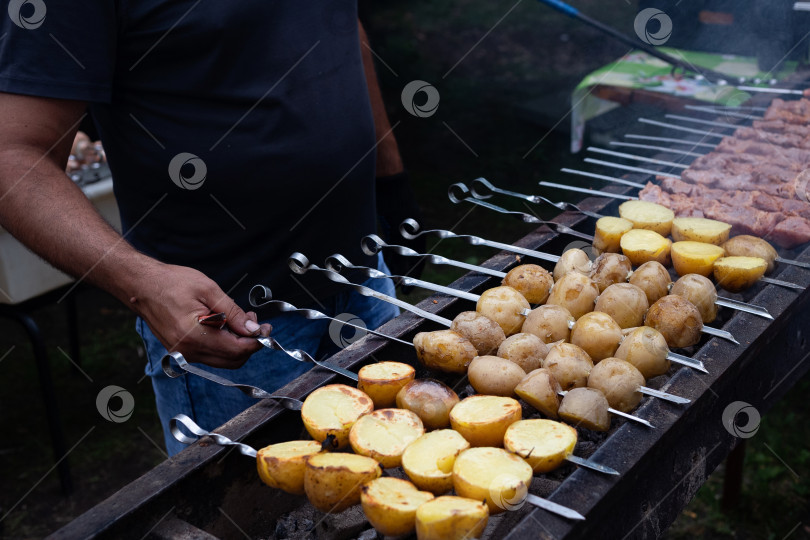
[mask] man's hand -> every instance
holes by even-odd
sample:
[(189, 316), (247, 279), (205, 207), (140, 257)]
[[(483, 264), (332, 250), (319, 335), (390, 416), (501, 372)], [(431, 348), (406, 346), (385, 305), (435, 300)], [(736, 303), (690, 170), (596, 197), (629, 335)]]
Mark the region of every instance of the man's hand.
[[(191, 362), (199, 362), (215, 367), (235, 369), (239, 367), (262, 346), (255, 338), (268, 336), (272, 328), (269, 324), (258, 325), (255, 312), (245, 312), (212, 281), (203, 274), (191, 268), (156, 263), (153, 269), (146, 272), (136, 286), (139, 291), (130, 300), (130, 307), (143, 317), (152, 331), (169, 351), (179, 351)], [(227, 319), (226, 328), (220, 329), (198, 324), (198, 317), (212, 313), (225, 312)]]

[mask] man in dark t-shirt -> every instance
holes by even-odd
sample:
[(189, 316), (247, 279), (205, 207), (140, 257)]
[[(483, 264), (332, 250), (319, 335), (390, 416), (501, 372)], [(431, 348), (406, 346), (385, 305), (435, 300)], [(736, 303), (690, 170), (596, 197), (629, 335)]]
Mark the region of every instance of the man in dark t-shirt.
[[(181, 411), (211, 430), (250, 404), (250, 400), (197, 379), (168, 380), (158, 362), (167, 349), (181, 351), (187, 359), (214, 368), (236, 369), (261, 348), (254, 336), (269, 334), (272, 321), (275, 335), (286, 348), (305, 348), (314, 354), (327, 328), (295, 317), (274, 318), (243, 311), (251, 285), (267, 284), (277, 297), (305, 306), (317, 298), (328, 312), (350, 312), (377, 326), (396, 312), (358, 298), (321, 279), (298, 283), (286, 267), (287, 256), (299, 250), (318, 262), (336, 251), (358, 264), (385, 268), (381, 259), (365, 256), (359, 248), (360, 237), (376, 230), (375, 188), (398, 202), (392, 206), (404, 212), (411, 208), (397, 148), (382, 103), (367, 48), (361, 47), (355, 2), (321, 0), (310, 2), (248, 0), (237, 2), (143, 0), (95, 0), (78, 4), (67, 0), (16, 0), (0, 16), (0, 225), (61, 270), (106, 289), (138, 314), (138, 329), (146, 344), (159, 410), (171, 453), (181, 449), (166, 431), (167, 419)], [(73, 136), (88, 106), (107, 152), (123, 226), (123, 238), (107, 225), (63, 172)], [(265, 350), (228, 377), (273, 390), (307, 368), (280, 354)], [(196, 317), (214, 312), (227, 312), (227, 330), (200, 329)], [(374, 285), (392, 293), (391, 282)]]

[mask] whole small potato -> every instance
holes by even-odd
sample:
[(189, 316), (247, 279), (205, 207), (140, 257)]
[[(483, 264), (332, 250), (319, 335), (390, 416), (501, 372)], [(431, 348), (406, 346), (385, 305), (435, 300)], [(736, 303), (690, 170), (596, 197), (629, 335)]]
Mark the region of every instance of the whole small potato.
[(531, 311), (524, 322), (521, 331), (524, 333), (529, 333), (538, 337), (547, 344), (559, 341), (568, 341), (570, 334), (570, 328), (576, 320), (565, 307), (557, 305), (546, 304)]
[(453, 407), (460, 401), (458, 395), (449, 387), (442, 382), (431, 379), (417, 379), (412, 381), (400, 390), (396, 397), (396, 404), (398, 408), (410, 410), (419, 416), (427, 430), (447, 428), (450, 424), (449, 414)]
[(718, 311), (718, 307), (716, 303), (718, 296), (714, 285), (710, 279), (698, 274), (686, 274), (676, 281), (670, 290), (670, 294), (681, 296), (696, 306), (701, 315), (704, 324), (708, 324), (715, 320)]
[(649, 305), (645, 292), (635, 285), (628, 283), (615, 283), (604, 290), (597, 299), (594, 312), (604, 312), (613, 318), (622, 329), (641, 326)]
[(628, 361), (636, 367), (643, 375), (647, 379), (666, 373), (670, 367), (670, 361), (667, 357), (669, 350), (664, 336), (655, 329), (647, 326), (640, 326), (627, 334), (616, 352), (615, 357)]
[(506, 337), (503, 330), (498, 323), (487, 317), (475, 311), (466, 311), (460, 313), (453, 320), (450, 329), (457, 332), (469, 340), (477, 350), (479, 355), (485, 355), (494, 353)]
[(589, 277), (595, 282), (599, 289), (600, 293), (609, 286), (616, 283), (625, 283), (632, 272), (632, 266), (629, 259), (624, 255), (616, 253), (604, 253), (595, 259), (593, 267)]
[(610, 406), (623, 412), (628, 412), (635, 408), (641, 400), (642, 396), (638, 388), (644, 385), (645, 380), (640, 371), (627, 361), (616, 358), (607, 358), (593, 367), (588, 379), (588, 387), (600, 390), (605, 396)]
[(468, 375), (470, 383), (476, 391), (481, 394), (510, 397), (514, 394), (514, 390), (517, 385), (526, 375), (525, 371), (517, 364), (507, 359), (495, 356), (477, 356), (471, 363), (468, 370)]
[(543, 363), (543, 367), (549, 370), (564, 391), (573, 388), (586, 386), (589, 373), (593, 367), (593, 363), (590, 357), (582, 348), (570, 343), (559, 343), (550, 349)]
[(553, 272), (553, 278), (555, 283), (568, 273), (575, 272), (586, 276), (590, 273), (593, 264), (587, 253), (581, 249), (575, 248), (567, 250), (563, 253), (558, 261), (555, 265)]
[(466, 373), (468, 365), (478, 353), (472, 343), (460, 334), (451, 330), (441, 330), (430, 332), (420, 332), (414, 338), (414, 345), (416, 349), (417, 358), (428, 368), (450, 373)]
[(579, 347), (586, 352), (595, 364), (605, 358), (613, 356), (623, 337), (621, 327), (606, 313), (595, 311), (584, 315), (575, 323), (571, 333), (571, 343)]
[(598, 389), (584, 387), (582, 388), (575, 388), (567, 392), (563, 398), (559, 410), (559, 417), (575, 427), (582, 427), (596, 431), (607, 431), (610, 427), (609, 405), (607, 399)]
[(497, 356), (507, 359), (515, 363), (519, 366), (527, 373), (541, 367), (542, 361), (548, 353), (548, 346), (538, 337), (529, 333), (518, 333), (506, 339), (500, 346), (497, 352)]
[(510, 286), (500, 286), (485, 291), (480, 297), (477, 303), (476, 311), (481, 314), (490, 318), (500, 325), (506, 336), (518, 333), (525, 319), (524, 313), (530, 312), (530, 305), (520, 292)]
[(703, 325), (700, 313), (696, 307), (689, 301), (677, 295), (669, 295), (661, 298), (650, 307), (645, 318), (645, 325), (657, 329), (664, 337), (669, 347), (675, 348), (691, 346), (699, 342)]
[(575, 272), (571, 272), (556, 282), (546, 303), (565, 307), (576, 320), (586, 313), (593, 311), (596, 299), (599, 294), (599, 290), (596, 284), (588, 276)]
[(640, 288), (645, 292), (649, 304), (651, 305), (660, 298), (667, 295), (669, 286), (671, 279), (669, 272), (662, 264), (656, 261), (650, 261), (641, 265), (634, 271), (629, 280), (630, 283)]
[(528, 373), (526, 377), (516, 386), (515, 393), (524, 401), (548, 417), (554, 419), (558, 418), (558, 410), (561, 398), (559, 394), (563, 390), (548, 368), (541, 368)]
[(524, 264), (516, 267), (509, 271), (503, 280), (502, 285), (511, 286), (523, 295), (530, 304), (541, 304), (545, 302), (548, 297), (551, 288), (554, 282), (551, 273), (539, 265), (531, 264)]

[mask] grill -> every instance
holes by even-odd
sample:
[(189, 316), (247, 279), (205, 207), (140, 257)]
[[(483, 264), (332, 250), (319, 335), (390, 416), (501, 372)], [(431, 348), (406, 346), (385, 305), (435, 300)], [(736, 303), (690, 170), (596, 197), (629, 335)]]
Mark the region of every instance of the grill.
[[(679, 514), (713, 470), (742, 439), (733, 434), (733, 425), (724, 425), (730, 405), (743, 400), (764, 414), (810, 368), (807, 330), (810, 326), (810, 293), (759, 283), (738, 298), (765, 308), (774, 316), (773, 322), (748, 314), (723, 310), (714, 325), (732, 333), (741, 345), (705, 335), (689, 354), (705, 363), (709, 375), (675, 365), (658, 388), (693, 400), (686, 407), (646, 398), (634, 413), (656, 426), (652, 429), (616, 418), (607, 434), (581, 433), (575, 453), (618, 470), (622, 474), (615, 478), (567, 465), (552, 473), (535, 477), (529, 492), (581, 512), (586, 519), (580, 522), (569, 521), (528, 505), (490, 518), (484, 538), (565, 538), (624, 537), (657, 537)], [(198, 534), (233, 538), (240, 530), (251, 537), (375, 538), (358, 507), (327, 517), (311, 508), (304, 497), (291, 496), (260, 483), (254, 462), (205, 438), (174, 458), (163, 463), (52, 535), (56, 538), (98, 537), (107, 538), (178, 538)], [(221, 435), (257, 447), (306, 436), (299, 415), (269, 400), (261, 401), (217, 430)], [(363, 365), (385, 359), (415, 364), (414, 349), (370, 334), (331, 357), (330, 363), (356, 372)], [(573, 239), (542, 226), (514, 243), (519, 247), (560, 254)], [(347, 381), (338, 374), (316, 368), (276, 392), (300, 399), (324, 384)], [(441, 329), (437, 324), (407, 313), (383, 325), (381, 332), (410, 341), (417, 331)], [(438, 294), (418, 304), (423, 309), (450, 318), (471, 307), (465, 301)], [(450, 286), (476, 294), (500, 283), (492, 278), (471, 271)], [(571, 211), (558, 215), (553, 221), (587, 234), (593, 233), (595, 218)], [(578, 205), (583, 211), (618, 216), (617, 201), (589, 197)], [(773, 276), (805, 286), (810, 282), (808, 270), (781, 264)], [(483, 263), (486, 268), (505, 271), (520, 263), (514, 254), (502, 252)], [(810, 246), (780, 254), (799, 261), (810, 262)], [(624, 178), (643, 183), (651, 177), (646, 174), (631, 174)], [(609, 186), (605, 190), (619, 194), (631, 193), (626, 186)], [(451, 386), (459, 379), (439, 376)], [(429, 375), (417, 367), (417, 378)]]

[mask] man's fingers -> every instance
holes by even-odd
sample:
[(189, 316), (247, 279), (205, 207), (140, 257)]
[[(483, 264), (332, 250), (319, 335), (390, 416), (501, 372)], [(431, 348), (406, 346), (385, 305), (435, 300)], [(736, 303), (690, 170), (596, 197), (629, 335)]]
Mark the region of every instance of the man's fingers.
[(226, 313), (227, 319), (226, 326), (234, 333), (240, 336), (250, 337), (258, 335), (260, 331), (260, 326), (256, 320), (255, 314), (251, 317), (240, 308), (231, 298), (226, 297), (221, 301), (211, 307), (212, 311), (221, 311)]

